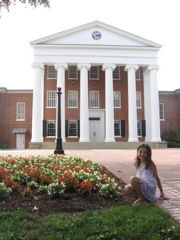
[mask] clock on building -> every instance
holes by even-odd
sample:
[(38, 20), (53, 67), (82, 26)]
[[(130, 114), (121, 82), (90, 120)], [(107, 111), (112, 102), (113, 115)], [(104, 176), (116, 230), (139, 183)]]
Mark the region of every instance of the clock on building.
[(94, 31), (92, 34), (92, 38), (95, 40), (99, 40), (102, 36), (102, 34), (98, 31)]

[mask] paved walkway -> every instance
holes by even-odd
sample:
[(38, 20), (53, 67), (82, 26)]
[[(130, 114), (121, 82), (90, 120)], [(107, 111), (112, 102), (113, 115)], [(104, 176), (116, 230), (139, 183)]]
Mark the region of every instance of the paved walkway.
[[(160, 207), (168, 211), (175, 220), (180, 221), (180, 149), (153, 149), (153, 154), (152, 158), (156, 164), (159, 176), (161, 180), (164, 192), (168, 200), (161, 200), (156, 204)], [(114, 174), (125, 182), (128, 182), (130, 176), (134, 175), (136, 171), (133, 165), (134, 158), (136, 157), (136, 150), (124, 150), (65, 150), (65, 155), (79, 156), (88, 161), (88, 159), (103, 165), (108, 169)], [(16, 155), (26, 156), (33, 155), (42, 155), (46, 156), (50, 154), (53, 154), (54, 150), (49, 149), (47, 150), (0, 150), (0, 155), (6, 155), (10, 154), (15, 156)]]

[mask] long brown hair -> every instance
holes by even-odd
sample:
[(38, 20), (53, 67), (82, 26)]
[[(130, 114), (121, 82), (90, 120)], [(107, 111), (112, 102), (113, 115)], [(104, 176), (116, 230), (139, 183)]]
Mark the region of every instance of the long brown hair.
[[(153, 161), (152, 160), (152, 152), (151, 147), (147, 144), (140, 144), (142, 145), (138, 146), (137, 150), (137, 154), (138, 152), (141, 148), (146, 148), (147, 152), (147, 156), (145, 160), (146, 164), (145, 169), (148, 169)], [(139, 160), (138, 155), (135, 159), (135, 167), (138, 168), (140, 164), (140, 158)]]

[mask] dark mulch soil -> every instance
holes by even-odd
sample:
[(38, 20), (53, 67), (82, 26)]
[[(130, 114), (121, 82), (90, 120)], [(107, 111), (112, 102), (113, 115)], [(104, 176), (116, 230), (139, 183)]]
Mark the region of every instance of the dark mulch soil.
[(133, 204), (134, 199), (129, 197), (124, 194), (124, 189), (125, 183), (121, 179), (117, 178), (107, 171), (109, 175), (113, 176), (122, 188), (122, 193), (119, 197), (114, 199), (108, 198), (104, 198), (98, 193), (93, 193), (87, 196), (82, 196), (76, 193), (67, 193), (66, 195), (56, 198), (52, 198), (45, 194), (41, 194), (35, 191), (33, 192), (32, 197), (28, 197), (24, 198), (18, 195), (13, 195), (8, 197), (4, 199), (0, 199), (0, 211), (6, 211), (21, 210), (23, 209), (27, 211), (36, 215), (41, 216), (52, 214), (59, 212), (70, 212), (68, 213), (76, 212), (80, 212), (90, 210), (96, 210), (126, 204)]

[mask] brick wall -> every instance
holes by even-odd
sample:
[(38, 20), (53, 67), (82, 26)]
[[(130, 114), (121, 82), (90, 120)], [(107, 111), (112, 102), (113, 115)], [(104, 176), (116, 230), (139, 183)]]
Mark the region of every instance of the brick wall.
[[(28, 130), (26, 134), (25, 135), (25, 147), (28, 148), (28, 143), (29, 143), (31, 139), (32, 117), (32, 90), (31, 93), (24, 93), (24, 91), (23, 90), (18, 92), (11, 90), (13, 91), (8, 91), (5, 93), (1, 94), (1, 98), (0, 119), (0, 127), (1, 125), (0, 132), (0, 148), (3, 148), (5, 144), (7, 144), (9, 148), (16, 148), (16, 134), (12, 133), (13, 129), (16, 128), (27, 128)], [(16, 118), (16, 110), (17, 102), (25, 102), (25, 121), (17, 121)]]
[[(65, 84), (66, 82), (65, 91), (65, 120), (80, 120), (80, 108), (79, 110), (80, 102), (80, 71), (78, 71), (78, 79), (73, 81), (68, 78), (68, 72), (66, 69), (65, 74)], [(125, 137), (120, 138), (116, 138), (116, 141), (123, 141), (123, 142), (128, 140), (128, 97), (127, 90), (128, 92), (127, 73), (124, 69), (124, 65), (120, 69), (121, 80), (119, 81), (113, 80), (113, 85), (114, 91), (121, 91), (121, 108), (114, 108), (114, 120), (125, 120)], [(99, 91), (100, 101), (100, 109), (105, 109), (105, 71), (102, 70), (102, 66), (99, 66), (99, 80), (94, 81), (89, 79), (88, 84), (88, 91)], [(47, 79), (47, 67), (45, 67), (45, 73), (44, 96), (44, 119), (49, 120), (56, 120), (56, 112), (54, 108), (46, 108), (46, 102), (47, 90), (56, 90), (57, 80)], [(137, 114), (139, 120), (144, 120), (144, 104), (143, 81), (139, 80), (140, 81), (136, 81), (137, 91), (141, 91), (142, 103), (142, 108), (138, 109)], [(73, 91), (78, 91), (78, 108), (68, 108), (68, 90)], [(54, 141), (54, 138), (44, 138), (44, 141)], [(67, 141), (79, 141), (79, 138), (71, 139), (67, 139)], [(139, 140), (143, 141), (144, 139), (143, 137)], [(141, 74), (141, 79), (143, 79), (143, 77)]]
[(160, 122), (161, 128), (161, 132), (162, 134), (165, 130), (169, 130), (170, 129), (176, 131), (180, 136), (180, 103), (178, 100), (180, 96), (180, 95), (176, 94), (174, 93), (176, 92), (164, 91), (160, 91), (159, 94), (159, 102), (164, 104), (164, 120), (161, 120), (161, 124)]
[[(4, 148), (4, 144), (8, 144), (9, 148), (16, 148), (16, 134), (11, 133), (14, 128), (27, 128), (28, 130), (25, 136), (25, 147), (28, 148), (28, 144), (31, 140), (32, 128), (32, 102), (33, 94), (31, 90), (26, 91), (24, 90), (7, 90), (3, 94), (0, 90), (0, 148)], [(164, 120), (160, 122), (161, 132), (162, 133), (166, 130), (171, 129), (175, 131), (180, 135), (180, 95), (177, 90), (175, 91), (159, 91), (159, 102), (164, 104)], [(121, 90), (121, 108), (117, 109), (114, 109), (114, 116), (115, 120), (125, 120), (125, 137), (121, 138), (116, 138), (116, 141), (128, 141), (128, 95), (127, 72), (125, 72), (123, 67), (121, 67), (121, 81), (113, 81), (114, 87), (114, 91)], [(74, 80), (73, 84), (71, 80), (67, 79), (67, 70), (66, 73), (66, 86), (65, 90), (66, 92), (65, 113), (66, 111), (65, 120), (80, 120), (80, 112), (79, 108), (68, 108), (68, 90), (77, 90), (79, 98), (78, 101), (78, 106), (80, 106), (80, 77), (79, 75), (78, 80)], [(99, 67), (100, 79), (95, 82), (91, 79), (88, 84), (89, 91), (98, 90), (100, 95), (100, 108), (105, 110), (105, 84), (104, 80), (105, 76), (105, 72), (101, 70), (103, 67)], [(46, 108), (46, 100), (47, 90), (52, 90), (56, 91), (57, 80), (47, 80), (46, 78), (44, 85), (44, 119), (49, 120), (56, 120), (56, 108)], [(138, 120), (144, 120), (144, 106), (143, 81), (136, 81), (136, 87), (137, 91), (141, 91), (142, 103), (142, 108), (137, 109)], [(16, 108), (17, 102), (25, 102), (25, 121), (16, 121)], [(55, 138), (44, 138), (44, 141), (49, 142), (54, 142)], [(67, 139), (67, 141), (79, 141), (78, 137), (73, 139)], [(46, 77), (46, 68), (45, 70), (45, 79)], [(145, 140), (142, 138), (141, 141)]]

